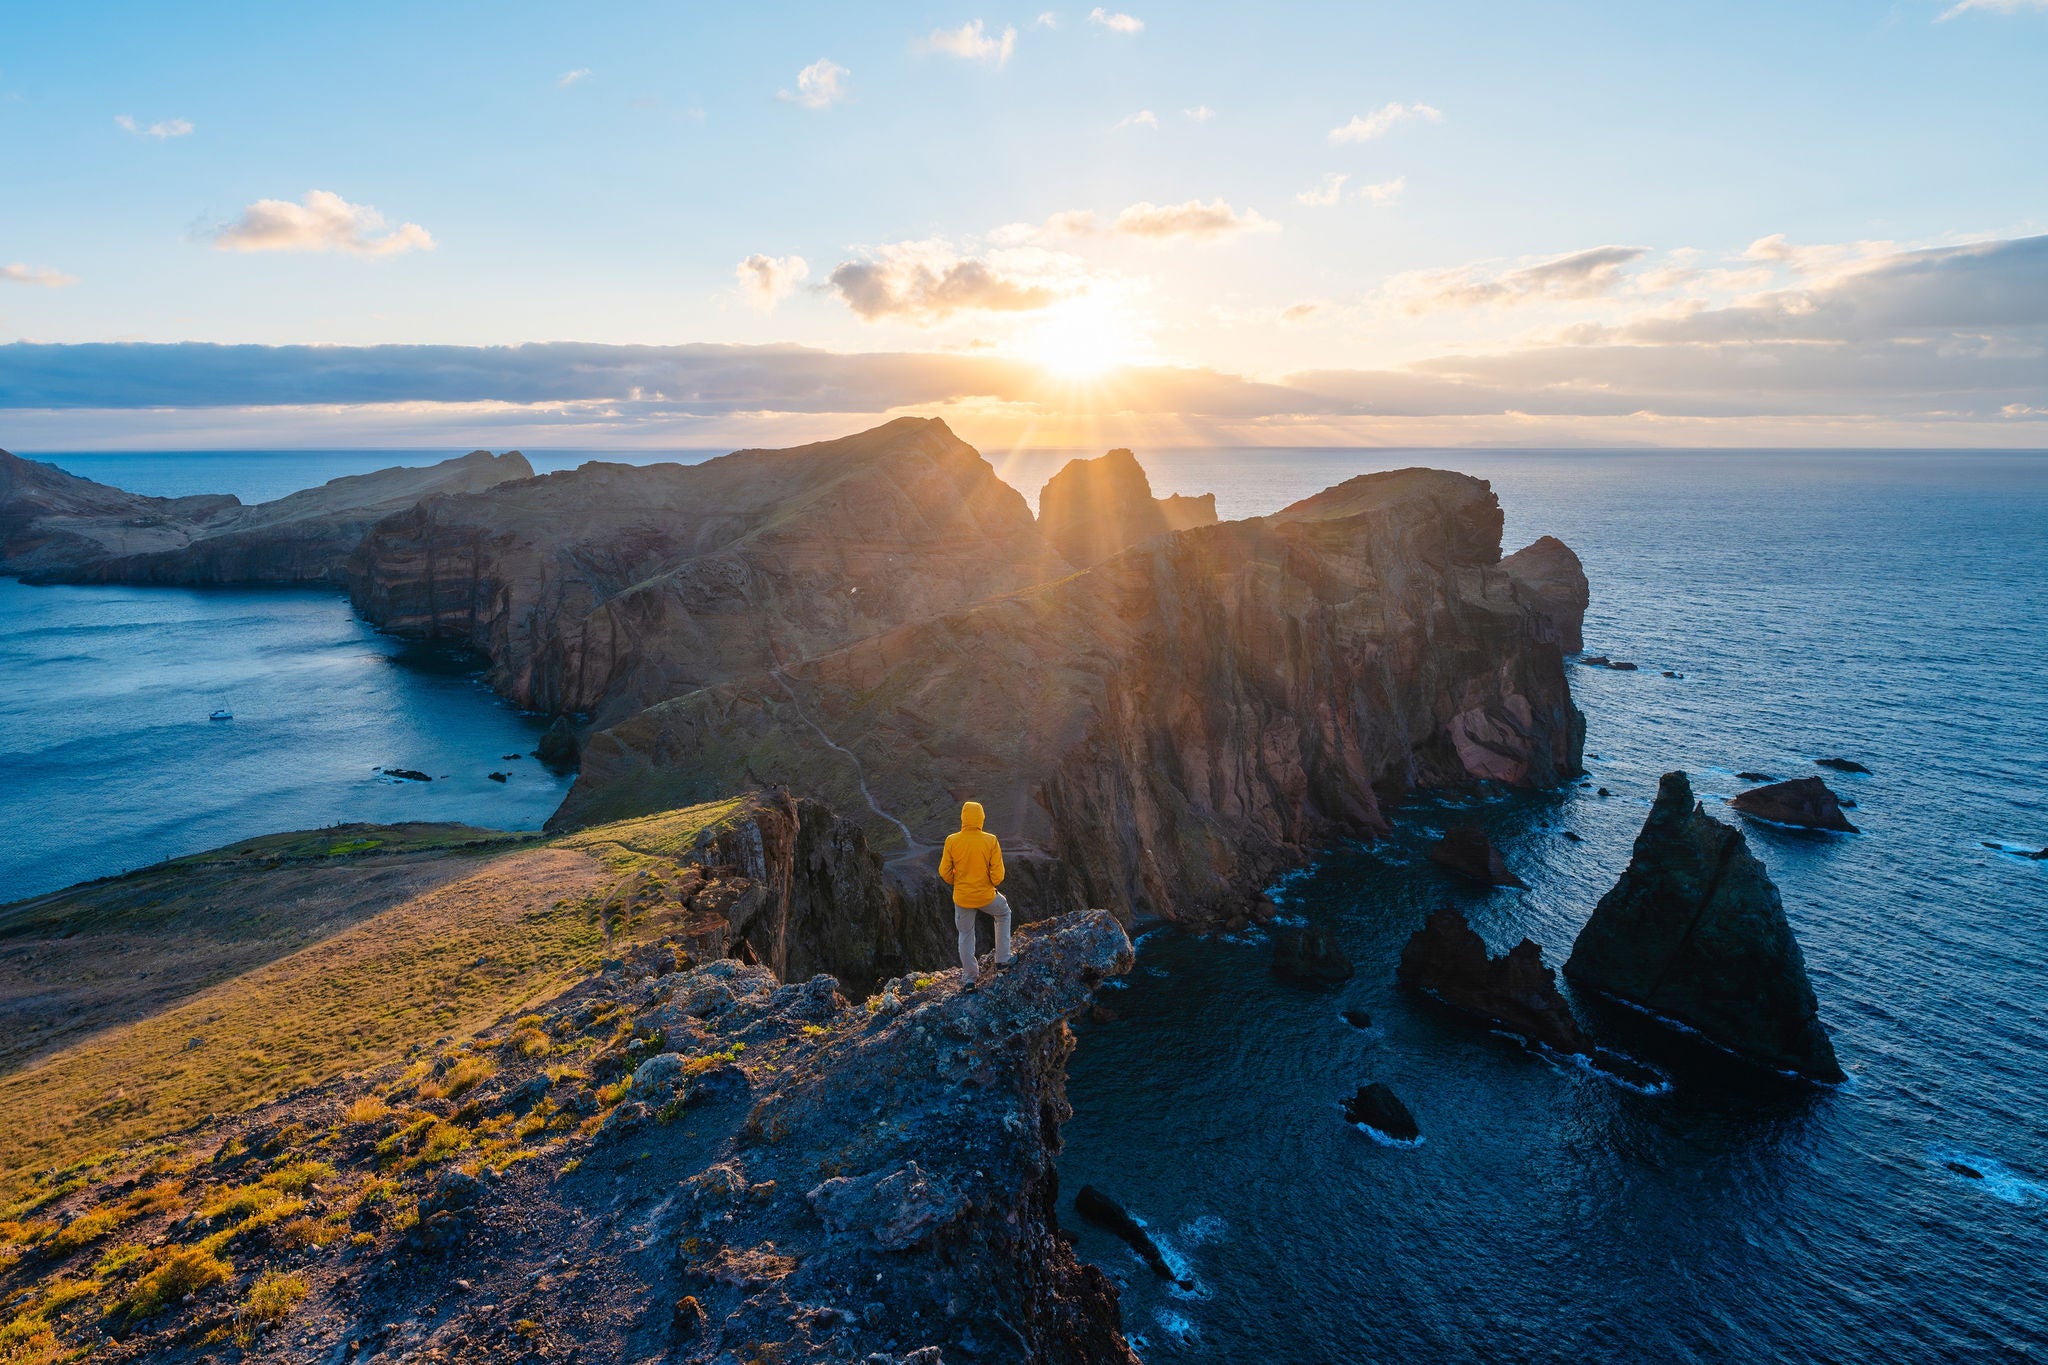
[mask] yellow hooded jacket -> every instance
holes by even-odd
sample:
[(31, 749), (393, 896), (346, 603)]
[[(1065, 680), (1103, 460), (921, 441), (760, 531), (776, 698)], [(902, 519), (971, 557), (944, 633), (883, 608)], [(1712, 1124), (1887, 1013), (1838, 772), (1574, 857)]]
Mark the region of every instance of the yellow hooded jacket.
[(982, 909), (993, 900), (1005, 874), (1000, 845), (996, 837), (983, 829), (985, 814), (979, 802), (969, 801), (963, 805), (961, 819), (962, 829), (946, 837), (939, 867), (939, 878), (953, 887), (955, 906), (966, 909)]

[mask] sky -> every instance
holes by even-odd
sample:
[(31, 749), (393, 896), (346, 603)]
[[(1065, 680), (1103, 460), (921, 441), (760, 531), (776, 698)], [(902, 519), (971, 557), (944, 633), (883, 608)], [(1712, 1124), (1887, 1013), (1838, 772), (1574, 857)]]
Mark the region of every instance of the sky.
[(377, 446), (730, 446), (821, 439), (905, 413), (940, 416), (982, 447), (1142, 445), (2048, 446), (2048, 0), (1417, 4), (753, 5), (659, 2), (167, 6), (163, 4), (14, 5), (0, 36), (0, 446), (18, 450)]

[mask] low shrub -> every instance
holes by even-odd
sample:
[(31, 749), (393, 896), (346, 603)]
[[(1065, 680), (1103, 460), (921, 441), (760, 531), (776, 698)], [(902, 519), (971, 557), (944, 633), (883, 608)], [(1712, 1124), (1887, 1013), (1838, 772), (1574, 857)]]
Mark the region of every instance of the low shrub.
[(233, 1276), (233, 1268), (227, 1261), (200, 1247), (177, 1247), (170, 1250), (156, 1266), (141, 1277), (122, 1305), (130, 1319), (151, 1315), (191, 1294), (228, 1281)]
[(267, 1271), (252, 1285), (237, 1314), (234, 1336), (237, 1343), (246, 1348), (266, 1329), (284, 1321), (310, 1291), (304, 1273)]

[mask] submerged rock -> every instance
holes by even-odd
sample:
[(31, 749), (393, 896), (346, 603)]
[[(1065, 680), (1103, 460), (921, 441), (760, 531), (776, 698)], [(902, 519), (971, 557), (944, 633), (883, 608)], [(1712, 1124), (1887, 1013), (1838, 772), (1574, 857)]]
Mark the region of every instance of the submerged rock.
[(1320, 929), (1301, 927), (1282, 929), (1274, 933), (1272, 966), (1275, 973), (1285, 979), (1316, 984), (1337, 984), (1354, 976), (1353, 964), (1328, 932)]
[(1446, 906), (1435, 911), (1404, 947), (1396, 977), (1403, 986), (1429, 994), (1446, 1004), (1565, 1054), (1591, 1054), (1592, 1048), (1556, 987), (1553, 970), (1542, 961), (1541, 946), (1526, 938), (1499, 958), (1489, 957), (1484, 941), (1458, 909)]
[(1857, 828), (1844, 817), (1839, 799), (1820, 778), (1808, 777), (1776, 783), (1742, 793), (1730, 801), (1731, 807), (1739, 812), (1776, 823), (1825, 830), (1856, 832)]
[(384, 768), (379, 770), (383, 775), (407, 781), (424, 782), (429, 782), (433, 780), (431, 776), (419, 770), (403, 768)]
[(1735, 774), (1738, 780), (1761, 783), (1769, 783), (1776, 780), (1772, 774), (1755, 771), (1742, 771)]
[(1385, 1137), (1398, 1142), (1414, 1142), (1420, 1139), (1419, 1126), (1407, 1107), (1384, 1082), (1374, 1082), (1360, 1088), (1344, 1108), (1346, 1121), (1369, 1128)]
[(1078, 1213), (1115, 1234), (1133, 1248), (1158, 1275), (1185, 1288), (1193, 1283), (1176, 1275), (1153, 1238), (1122, 1204), (1092, 1185), (1084, 1185), (1076, 1197), (1075, 1206)]
[(1503, 857), (1483, 829), (1473, 824), (1450, 827), (1427, 852), (1431, 861), (1451, 872), (1484, 885), (1526, 888), (1527, 883), (1507, 867)]
[(1843, 757), (1827, 757), (1814, 760), (1816, 765), (1847, 773), (1870, 775), (1872, 770), (1860, 763)]
[(1564, 970), (1571, 979), (1696, 1029), (1711, 1041), (1772, 1067), (1830, 1083), (1843, 1078), (1776, 888), (1738, 830), (1714, 820), (1696, 802), (1685, 772), (1664, 775), (1656, 802), (1636, 841), (1630, 866), (1599, 903), (1575, 944)]
[(1369, 1030), (1373, 1024), (1372, 1016), (1367, 1011), (1357, 1008), (1347, 1008), (1341, 1012), (1341, 1017), (1353, 1027), (1362, 1030)]

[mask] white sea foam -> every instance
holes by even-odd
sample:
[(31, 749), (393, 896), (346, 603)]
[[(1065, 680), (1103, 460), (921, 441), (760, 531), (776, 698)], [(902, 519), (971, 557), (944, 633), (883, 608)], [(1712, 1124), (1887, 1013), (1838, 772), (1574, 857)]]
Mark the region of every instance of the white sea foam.
[[(1947, 1177), (1963, 1185), (1980, 1189), (2003, 1202), (2018, 1207), (2032, 1207), (2048, 1204), (2048, 1185), (2020, 1174), (1996, 1159), (1956, 1149), (1937, 1149), (1930, 1152), (1930, 1161)], [(1976, 1178), (1950, 1168), (1950, 1162), (1963, 1165), (1979, 1173)]]
[(1397, 1149), (1417, 1149), (1426, 1142), (1426, 1135), (1419, 1135), (1411, 1141), (1395, 1138), (1359, 1121), (1351, 1125), (1379, 1145)]

